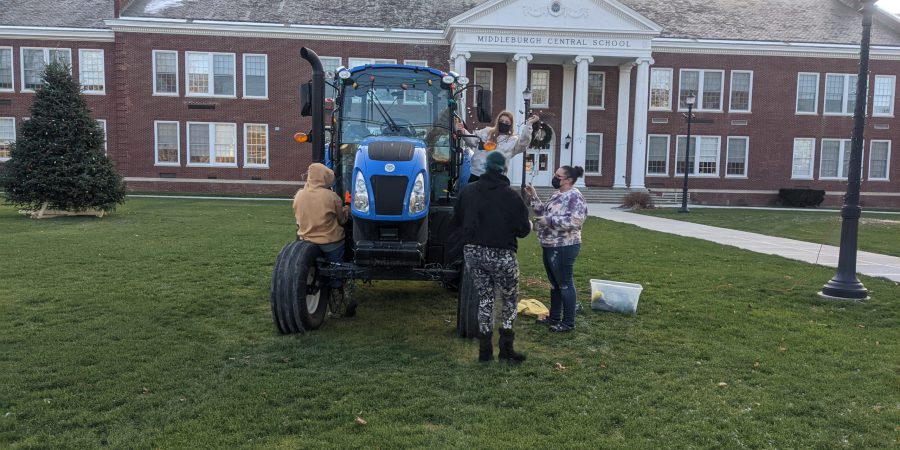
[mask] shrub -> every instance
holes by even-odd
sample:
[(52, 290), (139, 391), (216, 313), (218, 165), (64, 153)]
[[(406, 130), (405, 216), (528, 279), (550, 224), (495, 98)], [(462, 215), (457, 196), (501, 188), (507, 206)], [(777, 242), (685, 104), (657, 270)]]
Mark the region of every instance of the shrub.
[(622, 207), (636, 209), (651, 209), (655, 208), (654, 202), (652, 196), (646, 192), (631, 192), (624, 197), (623, 200)]

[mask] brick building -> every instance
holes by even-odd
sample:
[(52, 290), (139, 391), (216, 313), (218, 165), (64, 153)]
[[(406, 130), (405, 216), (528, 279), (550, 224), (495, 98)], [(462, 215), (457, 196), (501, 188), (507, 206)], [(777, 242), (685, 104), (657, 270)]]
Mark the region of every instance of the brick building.
[[(522, 116), (522, 91), (528, 86), (534, 94), (533, 107), (556, 132), (550, 148), (527, 153), (527, 176), (536, 185), (549, 185), (551, 173), (562, 163), (586, 168), (585, 186), (601, 189), (649, 189), (659, 192), (679, 192), (685, 168), (685, 97), (696, 93), (695, 117), (710, 121), (693, 125), (689, 172), (695, 201), (725, 204), (770, 204), (780, 188), (805, 187), (827, 190), (826, 204), (839, 205), (846, 186), (861, 20), (853, 0), (504, 0), (470, 1), (348, 0), (339, 4), (301, 0), (235, 2), (227, 0), (7, 0), (0, 12), (0, 163), (8, 157), (8, 144), (27, 115), (42, 66), (53, 58), (70, 62), (97, 119), (106, 126), (108, 153), (132, 189), (145, 191), (291, 193), (300, 185), (311, 151), (290, 139), (294, 132), (309, 130), (310, 121), (299, 116), (299, 85), (310, 78), (309, 66), (298, 55), (302, 45), (316, 50), (328, 69), (372, 62), (410, 63), (466, 73), (471, 79), (492, 89), (495, 113), (507, 108)], [(900, 21), (880, 10), (873, 26), (861, 197), (864, 206), (900, 206), (900, 158), (891, 143), (900, 140), (900, 126), (895, 124), (896, 74), (900, 69)], [(517, 183), (523, 158), (512, 161), (511, 178)]]

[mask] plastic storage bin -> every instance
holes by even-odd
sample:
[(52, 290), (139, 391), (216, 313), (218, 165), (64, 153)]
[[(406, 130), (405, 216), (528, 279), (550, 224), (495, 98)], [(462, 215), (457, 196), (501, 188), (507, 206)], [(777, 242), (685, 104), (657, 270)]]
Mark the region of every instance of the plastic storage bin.
[(591, 279), (591, 309), (635, 315), (638, 301), (643, 288), (640, 284), (629, 283), (595, 279)]

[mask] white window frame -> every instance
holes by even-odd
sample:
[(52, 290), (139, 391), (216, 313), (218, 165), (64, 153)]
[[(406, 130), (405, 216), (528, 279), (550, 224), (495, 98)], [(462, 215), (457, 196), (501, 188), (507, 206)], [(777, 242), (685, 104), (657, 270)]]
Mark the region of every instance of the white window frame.
[[(814, 171), (816, 160), (816, 138), (794, 138), (792, 150), (791, 169), (791, 180), (814, 180)], [(795, 162), (797, 158), (797, 141), (807, 141), (811, 142), (810, 149), (811, 149), (811, 153), (809, 157), (809, 167), (807, 173), (802, 175), (795, 175), (793, 170)]]
[[(645, 166), (645, 175), (648, 177), (668, 177), (669, 175), (668, 171), (669, 167), (669, 157), (671, 149), (671, 136), (664, 134), (648, 134), (647, 147), (647, 158)], [(665, 163), (665, 169), (664, 173), (649, 173), (650, 151), (650, 138), (665, 138), (666, 142)], [(671, 101), (671, 94), (670, 99)]]
[[(604, 133), (586, 133), (586, 136), (599, 136), (598, 163), (598, 171), (585, 171), (585, 174), (598, 176), (602, 176), (603, 149), (603, 143)], [(587, 145), (585, 147), (585, 166), (586, 164), (586, 159), (588, 150)], [(585, 138), (585, 145), (587, 142), (587, 138)]]
[[(180, 64), (178, 51), (166, 50), (152, 50), (152, 88), (154, 96), (174, 96), (176, 97), (180, 95), (180, 72), (179, 68)], [(157, 81), (156, 83), (157, 72), (156, 55), (159, 53), (171, 53), (175, 55), (175, 92), (161, 92), (157, 91)]]
[[(268, 73), (268, 58), (267, 54), (246, 53), (242, 55), (242, 95), (243, 98), (252, 99), (261, 99), (265, 100), (268, 99), (268, 84), (269, 80)], [(247, 56), (256, 57), (264, 57), (265, 73), (265, 78), (264, 83), (265, 93), (261, 96), (247, 95)]]
[[(7, 141), (11, 144), (15, 143), (16, 142), (17, 134), (16, 126), (15, 117), (0, 117), (0, 120), (11, 120), (12, 122), (12, 139)], [(11, 158), (7, 157), (0, 157), (0, 161), (7, 161)]]
[[(795, 115), (818, 115), (818, 101), (820, 93), (820, 83), (821, 81), (819, 73), (809, 72), (798, 72), (796, 85), (795, 108)], [(800, 80), (802, 76), (815, 76), (815, 83), (814, 106), (813, 111), (800, 111), (799, 106)]]
[(547, 101), (541, 104), (532, 102), (530, 106), (534, 109), (545, 109), (549, 108), (550, 86), (550, 70), (532, 70), (529, 79), (529, 85), (532, 90), (532, 95), (535, 89), (533, 81), (535, 73), (545, 73), (547, 77), (547, 83), (546, 90), (547, 94), (545, 97)]
[[(336, 99), (339, 93), (339, 88), (333, 88), (328, 84), (326, 84), (325, 87), (326, 98)], [(336, 60), (337, 64), (335, 68), (336, 69), (342, 66), (343, 61), (342, 57), (330, 56), (319, 56), (320, 62), (323, 62), (323, 68), (324, 66), (324, 61), (327, 60), (333, 61)], [(330, 70), (325, 70), (325, 76), (326, 82), (334, 82), (334, 74), (329, 75)], [(330, 97), (327, 95), (332, 88), (334, 91), (334, 95)]]
[[(873, 181), (890, 181), (890, 172), (891, 150), (891, 140), (874, 139), (870, 141), (870, 156), (868, 164), (869, 169), (868, 174), (868, 180)], [(872, 149), (874, 148), (874, 143), (880, 143), (882, 142), (887, 143), (887, 151), (886, 160), (885, 177), (881, 178), (876, 178), (872, 177), (871, 172), (872, 156), (874, 153)]]
[(73, 64), (72, 53), (72, 48), (43, 47), (20, 47), (20, 64), (21, 88), (20, 93), (33, 93), (37, 91), (25, 88), (25, 63), (24, 52), (27, 50), (43, 50), (44, 56), (44, 63), (45, 67), (50, 64), (50, 60), (49, 51), (52, 50), (68, 52), (69, 58), (69, 68), (71, 73)]
[[(848, 152), (848, 159), (850, 156), (852, 143), (852, 139), (830, 138), (824, 138), (820, 140), (820, 145), (819, 176), (819, 180), (847, 180), (848, 176), (842, 176), (842, 172), (844, 164), (844, 154)], [(832, 142), (837, 141), (841, 143), (838, 149), (837, 169), (838, 173), (836, 177), (822, 175), (823, 166), (821, 158), (824, 158), (824, 146), (826, 142)], [(864, 148), (863, 151), (862, 160), (864, 160)], [(849, 176), (849, 159), (848, 162), (848, 174)]]
[(104, 144), (104, 154), (108, 155), (108, 139), (107, 120), (105, 119), (96, 119), (96, 120), (101, 126), (103, 130)]
[[(875, 75), (873, 83), (872, 102), (872, 113), (873, 117), (894, 117), (894, 106), (896, 94), (896, 75)], [(890, 103), (890, 111), (887, 113), (875, 113), (875, 91), (877, 88), (879, 79), (890, 79), (891, 90)]]
[[(752, 102), (753, 86), (754, 72), (751, 70), (732, 70), (730, 74), (729, 83), (729, 113), (752, 113)], [(747, 109), (734, 109), (732, 105), (732, 96), (734, 91), (733, 84), (735, 74), (749, 74), (750, 78), (749, 80), (748, 103)]]
[[(268, 124), (256, 123), (245, 123), (243, 129), (243, 151), (244, 149), (243, 167), (248, 168), (262, 168), (266, 169), (269, 168), (269, 128)], [(252, 164), (248, 162), (248, 144), (247, 135), (249, 126), (261, 126), (265, 127), (265, 156), (266, 164)]]
[[(396, 64), (398, 60), (389, 58), (375, 58), (353, 57), (348, 57), (348, 68), (350, 68), (370, 64)], [(356, 63), (353, 62), (356, 61)]]
[(9, 50), (10, 58), (10, 69), (9, 69), (11, 84), (10, 89), (0, 88), (0, 92), (15, 92), (15, 73), (14, 66), (15, 68), (14, 54), (13, 47), (9, 46), (0, 46), (0, 50)]
[[(220, 98), (237, 98), (237, 84), (236, 53), (219, 52), (186, 51), (185, 54), (185, 97)], [(215, 82), (214, 57), (217, 55), (227, 55), (232, 57), (232, 79), (235, 92), (231, 95), (215, 94)], [(189, 66), (188, 61), (190, 55), (207, 55), (209, 71), (207, 75), (208, 90), (204, 93), (194, 93), (190, 92)]]
[[(488, 72), (489, 81), (489, 85), (482, 87), (491, 91), (491, 95), (493, 95), (493, 68), (475, 67), (473, 73), (473, 83), (476, 83), (477, 77), (478, 72)], [(473, 94), (472, 96), (473, 98), (472, 102), (474, 106), (477, 106), (477, 96)]]
[[(605, 110), (605, 95), (606, 75), (606, 71), (588, 71), (588, 77), (593, 74), (598, 74), (602, 75), (601, 92), (601, 105), (593, 105), (588, 104), (587, 108), (590, 110)], [(590, 88), (588, 85), (588, 91)]]
[[(696, 140), (696, 145), (691, 145), (691, 149), (695, 150), (695, 155), (692, 168), (688, 175), (695, 178), (716, 178), (720, 177), (721, 169), (721, 136), (707, 135), (692, 135), (691, 138)], [(713, 173), (707, 173), (703, 174), (699, 173), (699, 167), (701, 160), (699, 156), (700, 141), (704, 139), (715, 139), (717, 142), (716, 156), (715, 160), (716, 164), (716, 171)], [(675, 142), (675, 151), (674, 164), (676, 176), (683, 176), (684, 172), (677, 172), (677, 167), (679, 160), (677, 152), (679, 138), (688, 136), (684, 135), (677, 135)], [(690, 158), (688, 151), (688, 158)]]
[[(190, 121), (186, 123), (186, 141), (187, 145), (186, 160), (186, 167), (238, 167), (237, 146), (237, 128), (236, 123), (230, 122), (208, 122)], [(215, 135), (215, 125), (231, 125), (233, 130), (233, 140), (235, 148), (235, 163), (215, 163), (215, 148), (216, 144)], [(209, 136), (209, 163), (192, 163), (190, 158), (191, 154), (190, 137), (190, 125), (207, 125)]]
[[(105, 86), (106, 86), (105, 79), (105, 53), (103, 49), (78, 49), (79, 77), (79, 83), (82, 87), (82, 93), (89, 95), (106, 95)], [(99, 52), (100, 56), (100, 75), (102, 82), (102, 90), (88, 90), (83, 88), (84, 66), (83, 62), (84, 60), (83, 54), (86, 52)]]
[[(724, 161), (724, 168), (723, 173), (725, 178), (738, 179), (744, 179), (748, 178), (749, 153), (750, 151), (749, 136), (726, 136), (726, 153)], [(744, 140), (745, 144), (744, 151), (745, 149), (743, 165), (744, 169), (742, 174), (728, 174), (728, 164), (730, 159), (731, 147), (730, 145), (732, 140)]]
[[(649, 111), (671, 111), (672, 107), (673, 93), (674, 89), (673, 82), (673, 78), (674, 70), (671, 68), (651, 68), (650, 88), (649, 105)], [(652, 107), (652, 90), (653, 92), (652, 76), (654, 72), (660, 73), (663, 72), (668, 72), (668, 78), (669, 94), (667, 103), (665, 107)]]
[(823, 98), (823, 115), (828, 116), (852, 116), (854, 111), (849, 110), (849, 102), (852, 95), (855, 101), (856, 84), (850, 85), (850, 79), (857, 76), (857, 74), (836, 73), (826, 73), (825, 78), (825, 87), (823, 91), (823, 95), (827, 96), (827, 81), (829, 76), (835, 76), (842, 77), (844, 82), (844, 90), (842, 100), (842, 112), (828, 112), (826, 107), (827, 103), (827, 99)]
[[(412, 101), (407, 98), (407, 91), (404, 91), (404, 104), (417, 105), (423, 105), (427, 103), (427, 92), (422, 91), (423, 99), (422, 101)], [(427, 67), (428, 61), (426, 60), (403, 60), (404, 65), (416, 66)], [(419, 63), (425, 63), (423, 64), (417, 64)]]
[[(156, 120), (154, 122), (154, 142), (155, 166), (181, 166), (180, 157), (181, 150), (180, 143), (180, 121)], [(176, 124), (176, 162), (164, 161), (160, 161), (159, 154), (158, 124)]]
[[(678, 111), (688, 111), (688, 108), (681, 108), (681, 102), (680, 104), (683, 75), (685, 71), (695, 71), (699, 73), (695, 107), (693, 109), (694, 112), (723, 112), (725, 91), (724, 89), (725, 75), (725, 70), (717, 69), (697, 69), (687, 68), (685, 69), (680, 69), (679, 78)], [(705, 74), (714, 72), (721, 73), (719, 90), (720, 92), (720, 99), (718, 108), (712, 109), (707, 109), (702, 107), (703, 101)]]

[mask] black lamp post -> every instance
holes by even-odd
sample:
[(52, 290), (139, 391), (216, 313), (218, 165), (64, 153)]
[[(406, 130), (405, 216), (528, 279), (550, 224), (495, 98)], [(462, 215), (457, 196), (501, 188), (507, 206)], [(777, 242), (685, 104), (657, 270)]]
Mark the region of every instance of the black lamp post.
[[(522, 125), (527, 127), (527, 119), (529, 115), (529, 111), (531, 103), (532, 97), (532, 93), (529, 87), (525, 87), (527, 88), (522, 92), (524, 103), (525, 110), (524, 115), (526, 119), (526, 123)], [(521, 176), (521, 192), (523, 196), (525, 196), (526, 178), (526, 173), (527, 151), (523, 155), (522, 169)]]
[(691, 146), (691, 133), (692, 113), (692, 109), (696, 101), (696, 96), (692, 93), (685, 98), (685, 102), (688, 106), (687, 123), (687, 132), (686, 147), (684, 159), (684, 176), (682, 202), (680, 213), (690, 213), (687, 204), (688, 195), (689, 157)]
[(862, 34), (854, 116), (854, 128), (852, 136), (850, 160), (848, 166), (848, 185), (841, 213), (842, 219), (841, 240), (837, 273), (829, 282), (825, 284), (819, 294), (822, 298), (846, 300), (868, 300), (868, 291), (858, 279), (856, 275), (858, 226), (861, 210), (859, 203), (861, 177), (862, 151), (864, 136), (865, 114), (871, 28), (875, 0), (862, 0)]

